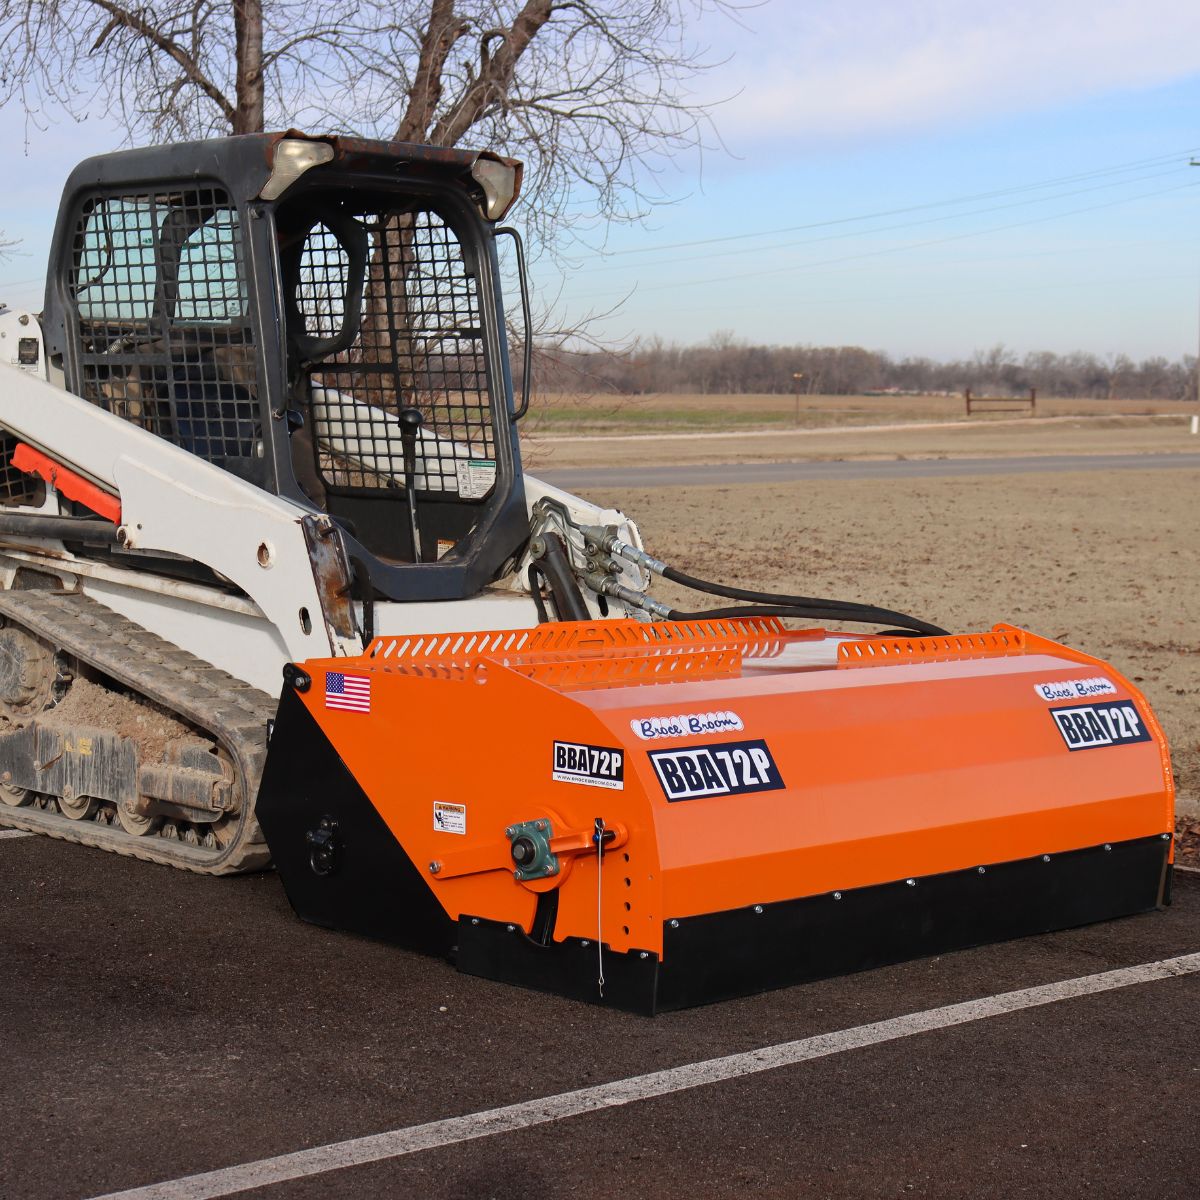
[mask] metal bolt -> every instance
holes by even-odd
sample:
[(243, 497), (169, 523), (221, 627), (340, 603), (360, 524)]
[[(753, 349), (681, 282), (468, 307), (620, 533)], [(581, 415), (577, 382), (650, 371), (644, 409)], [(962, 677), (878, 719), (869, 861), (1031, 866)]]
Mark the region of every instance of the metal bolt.
[(643, 951), (639, 953), (639, 958), (643, 960), (649, 958), (649, 952)]
[(833, 897), (836, 901), (840, 901), (842, 898), (842, 894), (840, 891), (836, 891), (833, 893)]
[(590, 946), (590, 941), (586, 939), (582, 939), (580, 944), (582, 948), (586, 948)]
[(538, 820), (535, 824), (536, 831), (543, 832), (547, 829), (547, 822), (543, 820)]
[(515, 925), (511, 924), (506, 924), (506, 931), (510, 933), (515, 932)]
[(753, 910), (756, 915), (761, 915), (764, 911), (762, 905), (755, 905)]
[(513, 876), (516, 881), (522, 881), (522, 872), (519, 870), (513, 870)]
[(1104, 846), (1104, 850), (1109, 853), (1112, 849), (1112, 845), (1107, 843)]
[(435, 860), (429, 863), (429, 873), (436, 876), (442, 869), (442, 862)]
[(515, 826), (510, 826), (505, 829), (505, 836), (511, 839), (516, 835), (516, 830)]
[(1051, 861), (1050, 855), (1044, 854), (1042, 857), (1042, 861), (1047, 863)]
[(1171, 834), (1167, 833), (1163, 833), (1161, 836), (1161, 840), (1167, 841), (1171, 840)]
[(916, 887), (916, 881), (913, 877), (906, 880), (907, 885), (911, 887)]
[(478, 926), (480, 922), (478, 918), (472, 918), (470, 923), (474, 926)]
[(669, 927), (673, 929), (679, 928), (679, 921), (675, 919), (669, 920)]
[(986, 868), (982, 866), (977, 868), (977, 872), (981, 875), (986, 874)]

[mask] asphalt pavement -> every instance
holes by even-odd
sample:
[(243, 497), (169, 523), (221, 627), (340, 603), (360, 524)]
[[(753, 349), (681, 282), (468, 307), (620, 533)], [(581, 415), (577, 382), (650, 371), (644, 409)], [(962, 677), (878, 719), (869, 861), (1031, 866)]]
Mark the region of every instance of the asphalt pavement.
[[(0, 1195), (9, 1200), (81, 1198), (168, 1183), (142, 1195), (197, 1200), (202, 1196), (455, 1198), (813, 1196), (1194, 1197), (1200, 1189), (1195, 1153), (1200, 1067), (1200, 875), (1177, 873), (1174, 906), (1145, 916), (929, 959), (647, 1020), (458, 975), (447, 963), (306, 925), (294, 918), (274, 874), (208, 879), (44, 838), (0, 838), (0, 1114)], [(561, 1096), (662, 1071), (660, 1095), (623, 1084), (598, 1111), (562, 1108)], [(384, 1141), (400, 1151), (370, 1162), (360, 1138), (466, 1117), (439, 1141), (423, 1134)], [(691, 1065), (748, 1053), (749, 1069), (715, 1082), (690, 1077)], [(814, 1050), (808, 1062), (770, 1057), (798, 1041)], [(285, 1155), (316, 1173), (267, 1171)], [(522, 1126), (494, 1114), (512, 1105), (531, 1116)], [(872, 1042), (862, 1029), (887, 1030), (886, 1040)]]
[(573, 492), (584, 489), (787, 483), (812, 480), (914, 479), (1035, 473), (1200, 468), (1200, 452), (1093, 455), (1054, 455), (1017, 457), (878, 460), (814, 460), (717, 464), (657, 465), (536, 470), (532, 473), (546, 482)]

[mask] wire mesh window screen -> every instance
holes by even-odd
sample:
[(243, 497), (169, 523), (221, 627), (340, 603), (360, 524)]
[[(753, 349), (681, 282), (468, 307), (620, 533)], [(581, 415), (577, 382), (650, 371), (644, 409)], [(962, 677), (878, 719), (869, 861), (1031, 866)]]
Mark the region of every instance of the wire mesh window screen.
[[(319, 470), (330, 489), (351, 491), (402, 488), (406, 481), (399, 411), (416, 407), (424, 419), (416, 449), (414, 481), (417, 490), (478, 499), (490, 493), (495, 481), (495, 431), (487, 376), (478, 283), (467, 267), (457, 236), (437, 213), (421, 212), (359, 214), (368, 238), (360, 314), (352, 344), (309, 368)], [(338, 328), (349, 285), (350, 260), (344, 251), (332, 249), (330, 231), (318, 223), (307, 236), (297, 288), (297, 308), (316, 337)]]
[(311, 338), (327, 339), (335, 337), (342, 328), (345, 317), (346, 295), (351, 267), (350, 258), (335, 234), (323, 224), (318, 224), (309, 232), (302, 250), (296, 299), (296, 308), (304, 323), (304, 333)]
[(257, 368), (248, 306), (238, 214), (220, 188), (202, 188), (93, 198), (84, 203), (75, 228), (73, 265), (69, 283), (74, 302), (84, 398), (216, 464), (261, 455)]

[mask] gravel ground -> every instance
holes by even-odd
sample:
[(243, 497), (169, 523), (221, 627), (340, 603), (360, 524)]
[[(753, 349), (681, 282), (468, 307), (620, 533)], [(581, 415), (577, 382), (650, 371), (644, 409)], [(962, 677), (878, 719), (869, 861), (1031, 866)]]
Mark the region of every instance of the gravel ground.
[[(0, 1162), (0, 1196), (36, 1200), (85, 1196), (535, 1097), (1026, 986), (1197, 951), (1200, 880), (1179, 875), (1171, 910), (780, 991), (648, 1021), (456, 975), (444, 963), (304, 925), (294, 918), (273, 875), (209, 880), (44, 839), (5, 840), (0, 869), (0, 1019), (6, 1034), (0, 1105), (9, 1117)], [(1197, 975), (1053, 1006), (532, 1130), (244, 1194), (279, 1200), (346, 1195), (361, 1197), (665, 1196), (1073, 1196), (1194, 1197)], [(1106, 658), (1144, 689), (1171, 738), (1190, 845), (1200, 848), (1200, 632), (1200, 542), (1190, 525), (1200, 471), (1180, 470), (908, 480), (856, 480), (594, 492), (591, 498), (633, 513), (653, 551), (696, 574), (754, 585), (881, 602), (964, 631), (1008, 620)], [(680, 461), (668, 442), (598, 447), (587, 462)], [(1112, 437), (1096, 453), (1144, 449)]]
[[(1191, 515), (1200, 480), (1200, 471), (1130, 471), (921, 480), (866, 480), (591, 492), (588, 499), (620, 507), (636, 518), (650, 551), (695, 575), (754, 587), (873, 602), (923, 617), (957, 631), (985, 630), (1003, 620), (1104, 658), (1143, 689), (1171, 740), (1181, 810), (1200, 822), (1200, 546)], [(660, 590), (670, 602), (685, 599), (668, 584)]]

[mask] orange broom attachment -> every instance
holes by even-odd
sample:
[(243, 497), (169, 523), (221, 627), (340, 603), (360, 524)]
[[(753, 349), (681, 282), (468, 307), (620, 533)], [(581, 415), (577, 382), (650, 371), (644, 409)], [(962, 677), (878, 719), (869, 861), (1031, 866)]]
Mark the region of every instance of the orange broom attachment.
[(686, 623), (619, 621), (543, 625), (531, 630), (378, 638), (360, 658), (312, 661), (289, 669), (257, 809), (293, 906), (307, 919), (453, 955), (463, 971), (650, 1013), (913, 957), (1152, 909), (1168, 899), (1173, 793), (1167, 744), (1143, 696), (1105, 663), (1012, 627), (935, 639), (787, 631), (774, 618)]

